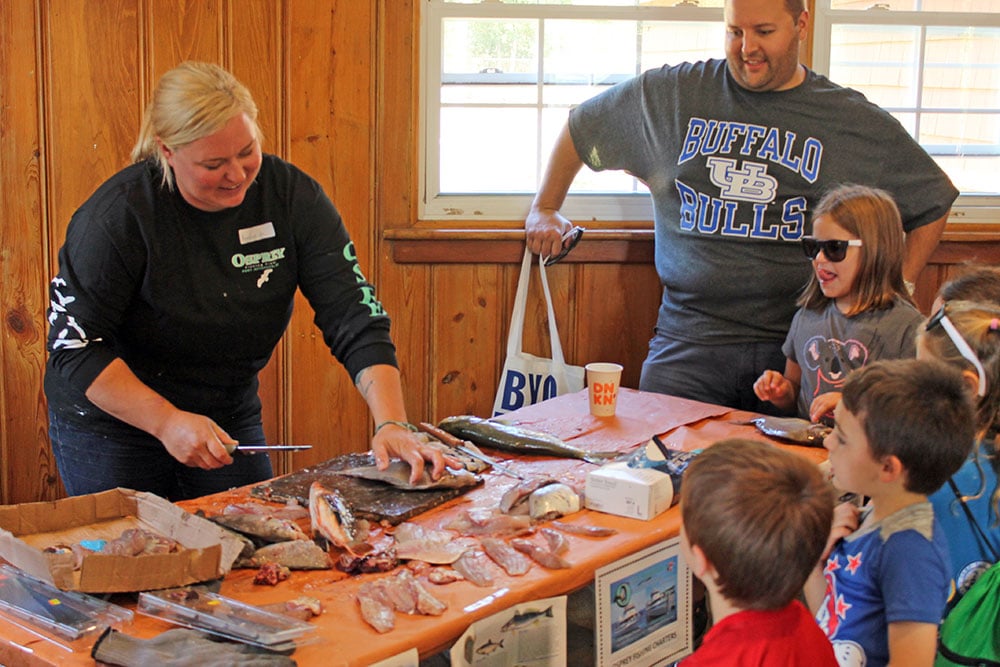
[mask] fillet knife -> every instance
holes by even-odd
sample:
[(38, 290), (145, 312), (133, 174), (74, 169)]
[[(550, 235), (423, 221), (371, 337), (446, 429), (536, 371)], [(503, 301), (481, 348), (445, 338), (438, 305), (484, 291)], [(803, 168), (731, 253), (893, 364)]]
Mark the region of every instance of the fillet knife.
[(312, 445), (295, 445), (281, 444), (277, 445), (255, 444), (240, 444), (234, 445), (226, 445), (227, 452), (231, 454), (235, 451), (247, 453), (278, 451), (299, 451), (311, 449)]

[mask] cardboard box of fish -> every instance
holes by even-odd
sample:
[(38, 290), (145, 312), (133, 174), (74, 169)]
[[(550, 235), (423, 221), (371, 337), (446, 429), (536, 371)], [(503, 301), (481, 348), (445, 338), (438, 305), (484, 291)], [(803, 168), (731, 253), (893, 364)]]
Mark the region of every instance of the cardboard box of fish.
[(614, 462), (587, 473), (585, 488), (585, 505), (589, 509), (631, 518), (649, 520), (670, 508), (673, 498), (673, 483), (669, 474), (650, 468), (632, 468), (625, 462)]
[[(210, 521), (188, 513), (155, 494), (120, 488), (99, 493), (51, 501), (0, 506), (0, 557), (29, 574), (63, 589), (92, 593), (133, 592), (180, 586), (219, 578), (227, 573), (243, 548), (243, 543)], [(90, 549), (95, 545), (123, 545), (122, 549)]]

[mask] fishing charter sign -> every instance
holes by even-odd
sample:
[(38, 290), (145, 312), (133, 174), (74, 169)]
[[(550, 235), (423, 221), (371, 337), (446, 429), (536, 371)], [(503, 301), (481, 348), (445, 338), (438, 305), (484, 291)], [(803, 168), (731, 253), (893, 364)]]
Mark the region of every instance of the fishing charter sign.
[(566, 665), (567, 655), (567, 635), (566, 596), (559, 596), (518, 604), (472, 624), (450, 649), (450, 664), (454, 667), (469, 667), (473, 665), (485, 667), (527, 665), (534, 667), (562, 667)]
[(595, 664), (599, 667), (641, 667), (674, 663), (692, 652), (691, 621), (691, 577), (689, 568), (680, 553), (680, 539), (675, 537), (603, 567), (595, 572)]

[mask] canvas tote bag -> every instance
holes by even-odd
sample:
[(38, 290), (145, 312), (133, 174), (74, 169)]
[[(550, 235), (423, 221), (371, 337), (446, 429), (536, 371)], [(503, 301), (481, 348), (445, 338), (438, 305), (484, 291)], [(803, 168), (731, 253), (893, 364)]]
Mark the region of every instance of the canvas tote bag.
[(532, 255), (526, 248), (523, 260), (509, 330), (506, 358), (495, 399), (493, 412), (495, 416), (563, 394), (579, 391), (584, 388), (584, 367), (566, 365), (559, 336), (544, 264), (539, 257), (538, 263), (542, 287), (546, 301), (551, 352), (551, 358), (544, 358), (525, 353), (522, 349), (523, 333), (528, 291), (532, 270)]

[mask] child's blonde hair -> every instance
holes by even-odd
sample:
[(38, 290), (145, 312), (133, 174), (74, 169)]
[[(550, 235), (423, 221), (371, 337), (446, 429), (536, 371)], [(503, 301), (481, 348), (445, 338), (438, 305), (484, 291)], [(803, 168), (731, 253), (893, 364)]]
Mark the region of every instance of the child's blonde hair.
[[(986, 393), (976, 402), (976, 439), (991, 445), (976, 451), (977, 457), (988, 459), (1000, 478), (1000, 462), (997, 458), (1000, 447), (1000, 301), (993, 303), (977, 303), (969, 301), (949, 301), (943, 307), (948, 318), (979, 359), (986, 376)], [(919, 347), (935, 358), (960, 369), (978, 372), (968, 360), (963, 357), (943, 327), (936, 326), (925, 330), (920, 334)], [(994, 514), (994, 524), (1000, 523), (1000, 485), (992, 491), (991, 507)]]
[(229, 120), (241, 113), (245, 114), (252, 124), (255, 136), (260, 144), (263, 138), (257, 122), (258, 110), (250, 91), (229, 72), (215, 64), (195, 61), (185, 61), (162, 75), (146, 108), (139, 135), (131, 155), (133, 162), (153, 159), (157, 160), (163, 172), (162, 183), (172, 190), (174, 184), (172, 171), (157, 143), (157, 137), (167, 147), (174, 150), (215, 133), (224, 127)]
[[(1000, 303), (991, 304), (966, 301), (949, 301), (943, 307), (946, 315), (979, 359), (986, 376), (986, 394), (978, 399), (976, 421), (977, 437), (983, 437), (992, 429), (1000, 428)], [(921, 332), (920, 341), (926, 351), (936, 358), (958, 368), (978, 373), (973, 364), (963, 357), (943, 326), (934, 326)]]
[[(851, 316), (868, 310), (889, 308), (897, 297), (913, 304), (903, 279), (904, 232), (898, 207), (890, 194), (880, 189), (858, 185), (849, 184), (836, 187), (822, 198), (813, 214), (813, 220), (826, 215), (839, 226), (862, 241), (860, 267), (852, 290), (856, 297), (854, 304), (847, 315)], [(822, 310), (831, 301), (822, 292), (814, 271), (796, 305), (814, 310)]]

